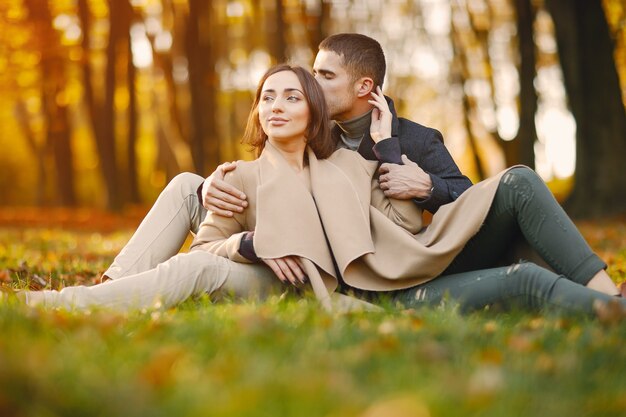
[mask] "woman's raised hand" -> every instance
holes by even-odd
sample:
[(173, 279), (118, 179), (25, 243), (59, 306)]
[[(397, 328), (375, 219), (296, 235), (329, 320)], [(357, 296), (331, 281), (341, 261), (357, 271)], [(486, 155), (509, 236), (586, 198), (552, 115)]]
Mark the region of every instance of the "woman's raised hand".
[(387, 103), (380, 87), (376, 86), (376, 92), (371, 92), (372, 99), (367, 101), (374, 106), (372, 113), (372, 118), (370, 128), (370, 135), (376, 143), (384, 139), (391, 137), (392, 114)]
[(303, 268), (298, 258), (294, 256), (287, 256), (280, 258), (265, 258), (261, 260), (269, 266), (278, 278), (284, 283), (288, 282), (294, 285), (304, 284), (306, 281), (306, 276), (303, 271)]

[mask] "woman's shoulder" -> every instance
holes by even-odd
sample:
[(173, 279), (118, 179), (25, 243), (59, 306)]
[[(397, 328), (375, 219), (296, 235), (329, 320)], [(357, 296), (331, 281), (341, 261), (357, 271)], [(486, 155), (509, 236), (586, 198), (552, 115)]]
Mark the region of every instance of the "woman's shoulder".
[(249, 179), (257, 177), (258, 169), (258, 160), (247, 161), (243, 160), (238, 160), (234, 162), (236, 166), (234, 170), (230, 171), (224, 176), (224, 180), (230, 183), (234, 184), (247, 182)]
[(369, 161), (362, 157), (358, 152), (342, 148), (335, 151), (328, 159), (331, 162), (339, 166), (345, 170), (356, 170), (359, 172), (365, 171), (369, 177), (376, 169), (378, 165), (378, 161)]
[(356, 160), (360, 158), (362, 159), (361, 155), (357, 153), (359, 152), (349, 150), (344, 148), (340, 148), (336, 150), (328, 157), (328, 160), (334, 161), (335, 160)]
[(239, 160), (235, 161), (235, 162), (237, 169), (241, 169), (246, 172), (250, 170), (254, 170), (257, 169), (259, 160), (257, 159), (253, 159), (255, 160)]

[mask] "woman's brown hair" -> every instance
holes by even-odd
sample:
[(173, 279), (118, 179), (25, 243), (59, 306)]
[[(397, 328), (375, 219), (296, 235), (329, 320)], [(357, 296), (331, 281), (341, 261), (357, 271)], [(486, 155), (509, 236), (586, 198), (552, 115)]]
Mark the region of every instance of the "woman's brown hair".
[(303, 88), (303, 92), (309, 108), (310, 120), (305, 135), (308, 145), (319, 159), (327, 158), (336, 148), (330, 132), (330, 120), (325, 99), (321, 88), (313, 76), (304, 68), (287, 64), (278, 64), (267, 71), (259, 81), (251, 111), (249, 115), (242, 143), (251, 145), (257, 158), (262, 151), (268, 138), (262, 128), (259, 118), (258, 105), (260, 100), (263, 84), (272, 75), (284, 71), (291, 71), (297, 76)]

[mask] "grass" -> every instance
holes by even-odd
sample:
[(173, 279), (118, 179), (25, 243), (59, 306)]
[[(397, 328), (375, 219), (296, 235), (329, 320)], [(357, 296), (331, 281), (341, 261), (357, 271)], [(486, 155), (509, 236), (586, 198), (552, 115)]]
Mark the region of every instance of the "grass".
[[(260, 304), (227, 302), (213, 303), (205, 296), (169, 310), (123, 314), (109, 311), (71, 312), (31, 309), (11, 303), (0, 303), (0, 416), (201, 416), (416, 416), (622, 416), (626, 414), (626, 324), (607, 326), (596, 321), (570, 317), (514, 312), (505, 314), (488, 311), (462, 316), (451, 307), (427, 310), (330, 315), (321, 311), (314, 300), (272, 299)], [(0, 231), (0, 281), (21, 287), (46, 285), (54, 288), (78, 283), (93, 284), (129, 236), (129, 232), (64, 231), (56, 229), (2, 227)], [(592, 246), (612, 263), (609, 271), (616, 282), (626, 279), (626, 223), (621, 220), (579, 224)]]

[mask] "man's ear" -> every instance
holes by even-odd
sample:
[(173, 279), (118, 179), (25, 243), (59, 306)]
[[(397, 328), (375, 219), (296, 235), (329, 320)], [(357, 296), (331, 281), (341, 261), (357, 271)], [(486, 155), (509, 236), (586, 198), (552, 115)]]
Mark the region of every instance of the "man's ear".
[(375, 88), (374, 83), (372, 79), (368, 77), (363, 77), (358, 80), (356, 84), (357, 88), (357, 96), (360, 97), (368, 96), (374, 89)]

